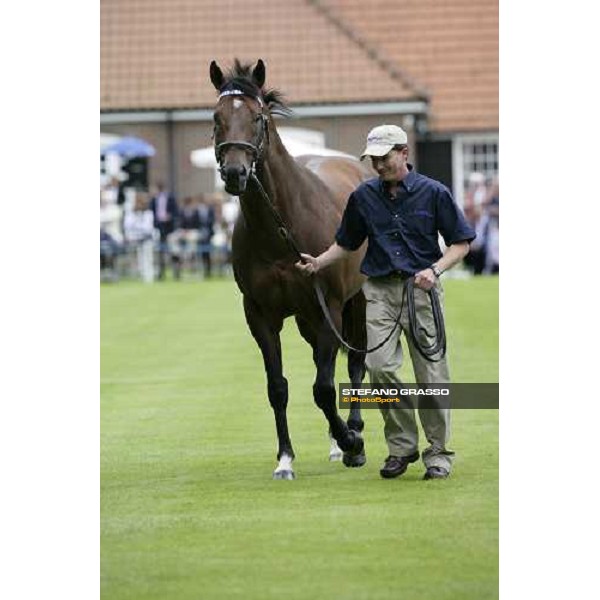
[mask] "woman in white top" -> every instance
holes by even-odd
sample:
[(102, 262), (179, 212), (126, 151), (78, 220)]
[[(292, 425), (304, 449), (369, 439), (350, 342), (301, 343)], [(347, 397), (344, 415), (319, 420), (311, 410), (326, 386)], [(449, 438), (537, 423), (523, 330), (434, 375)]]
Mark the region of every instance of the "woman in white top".
[(127, 213), (124, 220), (124, 231), (126, 240), (135, 247), (136, 253), (138, 270), (143, 281), (149, 283), (154, 280), (154, 243), (153, 239), (154, 229), (154, 220), (153, 213), (149, 208), (149, 199), (146, 193), (137, 192), (133, 210)]

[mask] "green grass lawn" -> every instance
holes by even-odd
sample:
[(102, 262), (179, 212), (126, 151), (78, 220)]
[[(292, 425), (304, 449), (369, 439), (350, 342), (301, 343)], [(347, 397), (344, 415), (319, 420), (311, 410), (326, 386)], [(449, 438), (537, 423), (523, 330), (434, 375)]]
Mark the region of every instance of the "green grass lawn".
[[(396, 480), (382, 480), (377, 472), (386, 453), (379, 410), (364, 410), (367, 463), (362, 469), (347, 469), (340, 463), (329, 463), (326, 421), (312, 401), (313, 368), (310, 348), (302, 341), (290, 319), (283, 333), (284, 365), (290, 388), (289, 427), (296, 454), (296, 481), (273, 481), (270, 476), (276, 464), (276, 437), (260, 353), (245, 326), (240, 295), (232, 280), (186, 281), (150, 285), (126, 281), (101, 287), (101, 571), (103, 600), (188, 599), (400, 599), (408, 600), (485, 599), (498, 597), (498, 410), (454, 410), (452, 449), (458, 453), (452, 477), (447, 481), (422, 482), (423, 464), (411, 465), (406, 475)], [(451, 372), (455, 382), (498, 382), (498, 278), (446, 281), (446, 314)], [(338, 360), (338, 382), (346, 379), (345, 358)]]

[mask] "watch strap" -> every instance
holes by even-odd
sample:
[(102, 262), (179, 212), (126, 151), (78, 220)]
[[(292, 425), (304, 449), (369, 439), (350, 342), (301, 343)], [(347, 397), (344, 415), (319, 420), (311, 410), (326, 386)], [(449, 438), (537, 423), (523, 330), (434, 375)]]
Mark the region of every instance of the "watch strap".
[(436, 264), (432, 264), (430, 268), (431, 268), (434, 273), (434, 275), (438, 278), (441, 276), (443, 272)]

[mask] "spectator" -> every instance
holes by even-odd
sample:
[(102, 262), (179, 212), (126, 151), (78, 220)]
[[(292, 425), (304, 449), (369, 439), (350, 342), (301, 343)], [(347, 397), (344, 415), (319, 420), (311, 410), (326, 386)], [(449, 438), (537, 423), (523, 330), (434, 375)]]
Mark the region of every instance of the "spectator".
[(499, 273), (499, 181), (497, 175), (492, 182), (485, 205), (485, 209), (486, 227), (484, 232), (485, 240), (485, 264), (484, 273), (489, 274), (494, 274)]
[(231, 264), (231, 243), (233, 234), (233, 230), (240, 211), (238, 198), (234, 196), (229, 196), (227, 201), (224, 202), (222, 206), (222, 217), (223, 227), (226, 233), (227, 241), (227, 258), (226, 260), (227, 264)]
[(464, 213), (468, 222), (476, 231), (477, 235), (476, 239), (471, 244), (470, 251), (464, 261), (473, 271), (477, 275), (483, 272), (485, 264), (485, 245), (482, 233), (482, 228), (485, 224), (482, 220), (484, 213), (484, 206), (488, 192), (484, 174), (477, 172), (470, 173), (468, 186), (465, 193), (464, 206)]
[(169, 239), (169, 247), (172, 256), (178, 259), (174, 264), (175, 278), (179, 279), (182, 265), (190, 262), (196, 257), (198, 245), (200, 238), (200, 218), (197, 205), (194, 201), (192, 197), (186, 197), (179, 211), (176, 230), (172, 234)]
[(124, 187), (118, 177), (112, 177), (110, 183), (104, 188), (103, 194), (109, 203), (116, 204), (121, 207), (122, 207), (125, 202), (125, 198)]
[(101, 274), (105, 275), (104, 279), (111, 280), (117, 280), (116, 259), (117, 255), (122, 251), (122, 245), (123, 239), (121, 227), (121, 209), (116, 203), (116, 197), (114, 203), (109, 196), (101, 192), (100, 197), (100, 262)]
[(133, 210), (125, 214), (124, 225), (125, 240), (135, 248), (138, 271), (143, 281), (150, 284), (154, 279), (154, 260), (153, 256), (154, 250), (153, 236), (154, 232), (154, 218), (153, 213), (149, 208), (149, 203), (147, 194), (137, 191)]
[(212, 271), (212, 252), (211, 241), (214, 233), (215, 217), (215, 211), (214, 206), (206, 202), (204, 196), (201, 196), (197, 209), (199, 217), (199, 248), (203, 264), (205, 277), (211, 277)]
[[(162, 280), (165, 276), (168, 247), (168, 236), (173, 233), (178, 215), (178, 207), (174, 195), (168, 191), (164, 183), (159, 182), (157, 186), (157, 192), (151, 201), (150, 207), (153, 213), (154, 219), (154, 227), (159, 231), (159, 270), (158, 279)], [(178, 274), (179, 264), (179, 257), (173, 257), (173, 264), (175, 273)]]

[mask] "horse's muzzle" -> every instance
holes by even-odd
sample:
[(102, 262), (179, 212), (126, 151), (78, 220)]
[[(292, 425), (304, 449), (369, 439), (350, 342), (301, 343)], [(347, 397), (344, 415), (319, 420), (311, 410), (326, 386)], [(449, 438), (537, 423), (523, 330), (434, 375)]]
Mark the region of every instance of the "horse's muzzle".
[(230, 166), (225, 166), (220, 169), (221, 177), (225, 184), (225, 189), (227, 193), (238, 196), (244, 192), (246, 188), (248, 176), (248, 169), (243, 165), (232, 165)]

